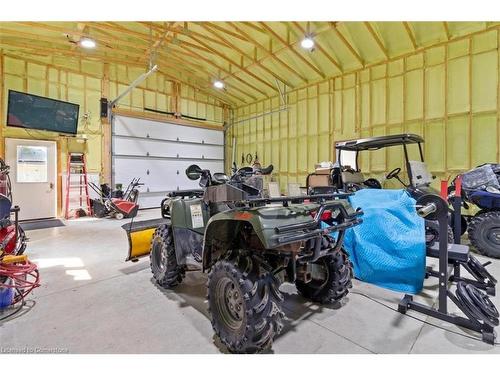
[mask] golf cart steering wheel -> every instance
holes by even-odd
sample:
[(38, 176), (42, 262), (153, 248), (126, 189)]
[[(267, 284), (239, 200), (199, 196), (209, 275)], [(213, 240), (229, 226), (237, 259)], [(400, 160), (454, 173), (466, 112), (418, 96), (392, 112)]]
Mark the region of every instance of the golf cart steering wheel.
[(398, 167), (393, 170), (386, 175), (386, 179), (388, 180), (393, 178), (397, 178), (400, 172), (401, 172), (401, 168)]

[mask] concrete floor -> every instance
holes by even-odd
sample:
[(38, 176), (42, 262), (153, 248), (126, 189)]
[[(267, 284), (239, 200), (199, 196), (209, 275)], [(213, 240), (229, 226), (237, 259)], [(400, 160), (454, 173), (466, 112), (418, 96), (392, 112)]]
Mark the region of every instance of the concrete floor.
[[(42, 284), (31, 296), (29, 306), (16, 318), (0, 323), (0, 352), (16, 350), (53, 350), (72, 353), (219, 353), (225, 351), (215, 339), (207, 314), (205, 295), (206, 275), (196, 272), (189, 273), (183, 283), (174, 290), (162, 290), (152, 282), (148, 259), (136, 263), (124, 262), (128, 245), (125, 232), (119, 227), (127, 221), (90, 219), (71, 220), (63, 227), (29, 231), (30, 240), (27, 253), (40, 264)], [(412, 312), (408, 314), (447, 329), (442, 330), (391, 310), (365, 297), (367, 296), (395, 308), (403, 295), (354, 280), (354, 287), (342, 306), (320, 306), (309, 302), (298, 296), (293, 286), (284, 284), (285, 300), (284, 307), (287, 317), (284, 330), (276, 339), (273, 346), (273, 353), (500, 353), (500, 346), (491, 346), (461, 335), (479, 336), (473, 332)], [(436, 279), (426, 281), (426, 288), (419, 298), (431, 302), (436, 300)], [(158, 217), (158, 210), (141, 211), (137, 220)], [(500, 276), (500, 261), (493, 261), (490, 270), (496, 278)], [(500, 296), (494, 298), (495, 305), (500, 306)]]

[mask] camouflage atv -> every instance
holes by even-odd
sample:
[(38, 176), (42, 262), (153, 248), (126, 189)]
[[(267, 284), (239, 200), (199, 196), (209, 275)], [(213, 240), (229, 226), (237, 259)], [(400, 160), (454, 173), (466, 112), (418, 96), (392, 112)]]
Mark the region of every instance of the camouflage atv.
[[(181, 283), (187, 269), (186, 263), (199, 263), (203, 272), (209, 271), (207, 287), (208, 306), (214, 331), (221, 341), (231, 352), (244, 353), (256, 353), (271, 347), (274, 337), (282, 330), (284, 314), (281, 307), (283, 297), (279, 289), (281, 282), (295, 283), (300, 294), (314, 302), (329, 303), (339, 301), (346, 295), (351, 284), (352, 270), (347, 254), (342, 248), (345, 230), (360, 223), (361, 210), (354, 210), (345, 198), (350, 194), (336, 194), (294, 197), (262, 198), (260, 190), (247, 183), (255, 172), (248, 168), (239, 170), (230, 178), (223, 174), (213, 174), (194, 165), (185, 170), (191, 180), (201, 179), (199, 183), (203, 190), (203, 196), (197, 191), (174, 192), (162, 206), (162, 215), (166, 221), (153, 231), (150, 249), (151, 270), (158, 284), (169, 289)], [(133, 238), (129, 235), (131, 247), (135, 246)], [(145, 231), (153, 229), (144, 227)]]

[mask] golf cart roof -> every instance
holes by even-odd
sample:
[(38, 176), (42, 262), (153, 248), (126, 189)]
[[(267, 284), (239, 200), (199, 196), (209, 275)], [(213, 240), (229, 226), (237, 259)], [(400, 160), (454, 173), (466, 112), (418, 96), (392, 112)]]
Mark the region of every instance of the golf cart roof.
[(423, 143), (424, 139), (420, 136), (415, 134), (397, 134), (399, 135), (394, 135), (374, 137), (354, 140), (344, 141), (336, 143), (335, 148), (338, 150), (356, 151), (371, 150), (375, 150), (387, 147), (395, 146), (399, 145), (408, 144)]

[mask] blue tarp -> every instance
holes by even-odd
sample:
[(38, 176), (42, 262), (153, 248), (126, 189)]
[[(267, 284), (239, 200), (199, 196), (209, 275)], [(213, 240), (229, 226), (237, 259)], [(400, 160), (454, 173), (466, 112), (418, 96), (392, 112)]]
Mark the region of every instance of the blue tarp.
[(363, 217), (363, 223), (347, 231), (345, 238), (345, 248), (349, 254), (354, 267), (354, 275), (359, 279), (388, 289), (415, 294), (422, 290), (425, 273), (426, 247), (425, 242), (425, 221), (416, 214), (415, 201), (405, 190), (362, 189), (350, 197), (351, 204), (354, 208), (361, 207), (364, 213)]

